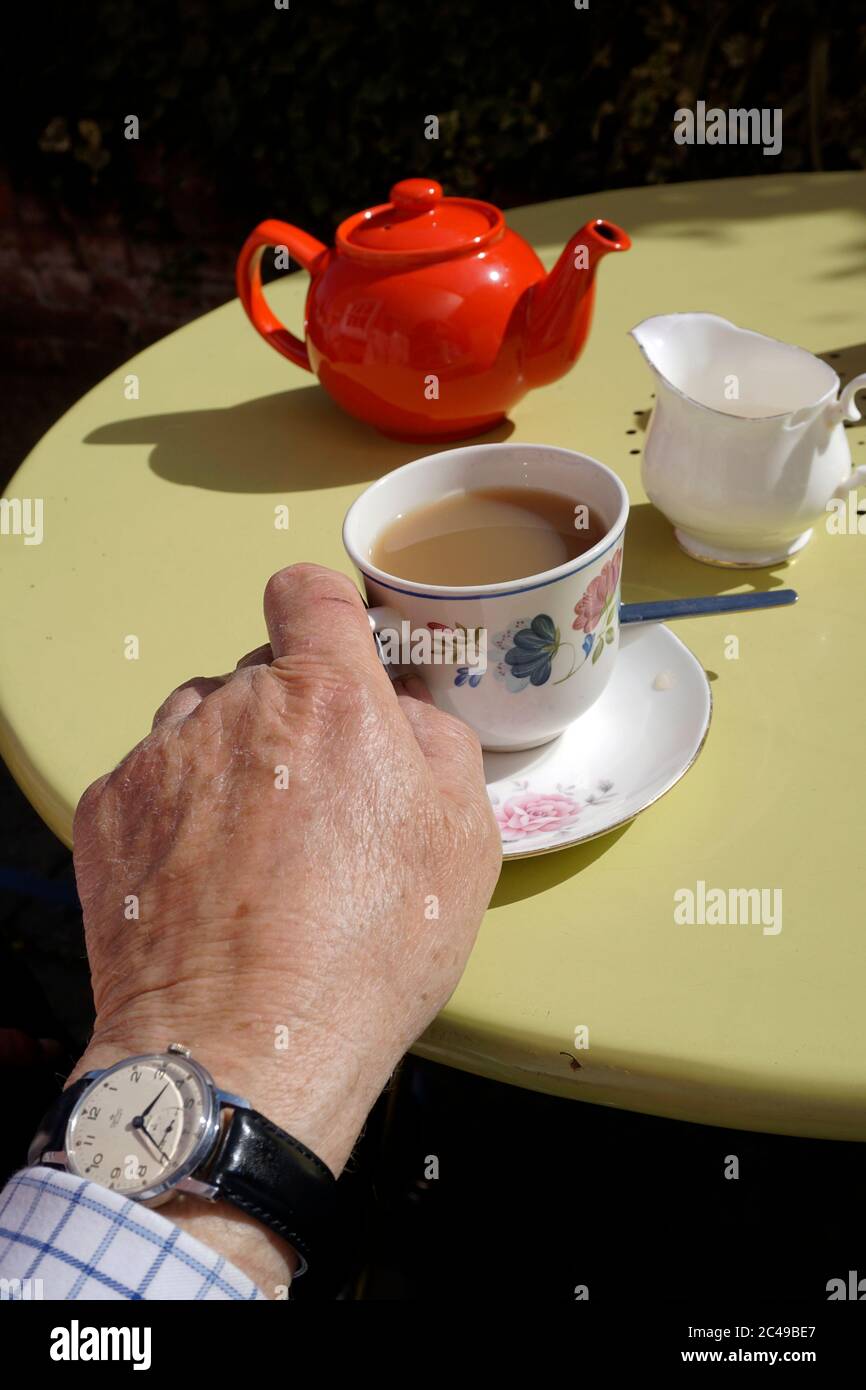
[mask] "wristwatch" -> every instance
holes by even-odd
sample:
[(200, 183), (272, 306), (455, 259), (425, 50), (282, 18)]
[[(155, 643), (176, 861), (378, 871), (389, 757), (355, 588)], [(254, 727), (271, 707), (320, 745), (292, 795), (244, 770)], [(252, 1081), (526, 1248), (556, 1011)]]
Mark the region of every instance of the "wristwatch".
[(45, 1114), (28, 1152), (28, 1163), (59, 1167), (154, 1208), (179, 1192), (210, 1201), (225, 1199), (254, 1216), (290, 1243), (301, 1261), (295, 1277), (305, 1273), (312, 1253), (326, 1243), (333, 1220), (337, 1184), (332, 1172), (312, 1151), (254, 1110), (248, 1100), (218, 1089), (207, 1070), (179, 1043), (169, 1043), (166, 1052), (129, 1057), (106, 1069), (90, 1071), (63, 1092)]

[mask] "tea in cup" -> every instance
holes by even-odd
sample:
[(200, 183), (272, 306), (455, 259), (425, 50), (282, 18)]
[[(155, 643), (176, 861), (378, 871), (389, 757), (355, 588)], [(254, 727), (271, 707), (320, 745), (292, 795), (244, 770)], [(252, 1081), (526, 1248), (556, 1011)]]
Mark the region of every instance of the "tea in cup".
[(548, 446), (509, 443), (471, 446), (427, 456), (389, 473), (366, 489), (348, 511), (343, 528), (344, 545), (364, 580), (373, 625), (384, 658), (402, 670), (411, 670), (425, 681), (436, 704), (471, 725), (488, 751), (512, 751), (534, 747), (552, 740), (599, 698), (610, 677), (618, 647), (620, 578), (629, 497), (613, 471), (586, 455)]

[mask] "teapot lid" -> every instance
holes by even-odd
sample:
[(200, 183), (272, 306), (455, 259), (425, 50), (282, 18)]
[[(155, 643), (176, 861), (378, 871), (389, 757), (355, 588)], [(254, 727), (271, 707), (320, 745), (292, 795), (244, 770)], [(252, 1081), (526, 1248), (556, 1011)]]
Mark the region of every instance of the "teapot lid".
[(479, 200), (444, 196), (442, 186), (434, 180), (411, 178), (399, 182), (391, 189), (390, 202), (351, 216), (339, 226), (336, 237), (338, 248), (354, 258), (382, 262), (384, 258), (396, 260), (433, 260), (462, 250), (479, 248), (501, 238), (505, 225), (502, 213), (492, 205)]

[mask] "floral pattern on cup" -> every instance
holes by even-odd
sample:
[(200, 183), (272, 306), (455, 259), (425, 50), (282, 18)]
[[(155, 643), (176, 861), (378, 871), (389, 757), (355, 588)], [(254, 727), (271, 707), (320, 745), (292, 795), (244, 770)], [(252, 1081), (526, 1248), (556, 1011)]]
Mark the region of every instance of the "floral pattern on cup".
[(570, 830), (587, 807), (605, 803), (616, 797), (611, 780), (600, 780), (591, 791), (582, 791), (574, 784), (557, 783), (553, 790), (533, 789), (528, 780), (514, 780), (512, 784), (515, 789), (500, 805), (499, 796), (491, 795), (491, 800), (503, 843), (511, 843), (542, 835), (568, 839)]
[(531, 685), (537, 687), (546, 684), (553, 674), (553, 662), (562, 649), (572, 652), (571, 668), (552, 682), (556, 685), (569, 679), (588, 659), (595, 665), (608, 645), (613, 643), (616, 631), (618, 589), (622, 560), (621, 547), (590, 583), (574, 609), (576, 615), (571, 628), (586, 633), (578, 651), (573, 643), (563, 640), (559, 629), (548, 614), (537, 614), (530, 620), (520, 619), (493, 637), (493, 647), (505, 653), (493, 668), (495, 673), (512, 693), (519, 693)]
[(616, 595), (622, 564), (622, 547), (604, 566), (598, 576), (591, 581), (580, 600), (575, 606), (575, 619), (571, 626), (576, 630), (582, 630), (588, 634), (594, 631), (608, 612)]
[[(453, 626), (434, 621), (428, 621), (426, 626), (434, 635), (434, 642), (439, 635), (443, 640), (446, 634), (450, 634), (452, 638), (459, 633), (463, 634), (464, 640), (474, 638), (479, 629), (469, 629), (463, 624), (458, 623)], [(468, 665), (458, 665), (454, 679), (454, 685), (459, 687), (467, 685), (471, 688), (475, 688), (482, 682), (484, 670), (479, 671)]]

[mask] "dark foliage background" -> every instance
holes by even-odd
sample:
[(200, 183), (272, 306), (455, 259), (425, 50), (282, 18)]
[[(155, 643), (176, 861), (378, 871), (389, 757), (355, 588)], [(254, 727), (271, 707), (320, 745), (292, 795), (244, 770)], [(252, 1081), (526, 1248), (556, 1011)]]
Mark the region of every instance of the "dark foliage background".
[[(45, 382), (47, 368), (96, 379), (139, 349), (232, 295), (234, 258), (247, 231), (266, 215), (287, 218), (329, 242), (336, 223), (352, 211), (386, 199), (392, 182), (411, 175), (436, 176), (450, 193), (471, 193), (508, 206), (625, 185), (789, 171), (866, 167), (866, 19), (861, 0), (594, 0), (583, 10), (572, 0), (81, 0), (42, 0), (6, 15), (2, 81), (9, 112), (0, 129), (0, 363)], [(699, 99), (712, 105), (782, 108), (784, 141), (781, 155), (767, 158), (757, 146), (678, 146), (673, 139), (673, 113)], [(424, 138), (429, 116), (439, 120), (439, 139)], [(138, 139), (126, 139), (130, 115), (138, 119)], [(33, 379), (11, 385), (33, 399)]]
[[(80, 215), (116, 209), (142, 234), (198, 238), (209, 225), (240, 236), (262, 215), (285, 215), (326, 236), (336, 220), (363, 205), (385, 199), (391, 182), (413, 173), (439, 177), (451, 192), (474, 192), (507, 205), (611, 186), (734, 174), (866, 166), (866, 17), (861, 0), (594, 0), (586, 12), (563, 0), (290, 0), (286, 10), (267, 0), (181, 0), (178, 4), (93, 0), (87, 4), (38, 4), (22, 11), (20, 41), (7, 47), (13, 120), (4, 127), (13, 186), (49, 193)], [(772, 160), (753, 147), (704, 150), (672, 143), (672, 112), (701, 98), (713, 105), (784, 108), (784, 150)], [(130, 113), (140, 118), (140, 140), (125, 140), (123, 118)], [(424, 117), (440, 116), (440, 140), (424, 139)]]

